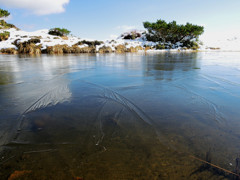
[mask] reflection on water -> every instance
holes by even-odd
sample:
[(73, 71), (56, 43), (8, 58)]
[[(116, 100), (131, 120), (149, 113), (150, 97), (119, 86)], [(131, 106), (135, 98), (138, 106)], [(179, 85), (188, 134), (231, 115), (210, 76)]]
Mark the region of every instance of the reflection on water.
[(26, 179), (204, 179), (237, 178), (219, 169), (207, 166), (195, 158), (208, 161), (230, 171), (235, 171), (235, 160), (239, 153), (240, 146), (239, 142), (240, 134), (239, 129), (240, 85), (239, 81), (240, 73), (240, 53), (161, 53), (160, 54), (86, 55), (28, 57), (6, 56), (0, 55), (0, 177), (6, 179), (11, 176)]

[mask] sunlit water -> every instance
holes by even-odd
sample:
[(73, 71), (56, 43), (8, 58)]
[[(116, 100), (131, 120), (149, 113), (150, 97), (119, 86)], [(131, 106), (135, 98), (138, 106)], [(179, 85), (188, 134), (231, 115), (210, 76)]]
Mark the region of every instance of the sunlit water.
[(224, 178), (233, 179), (237, 177), (216, 168), (209, 167), (196, 158), (204, 160), (230, 171), (235, 172), (236, 160), (240, 153), (240, 53), (226, 52), (212, 52), (210, 53), (171, 53), (149, 54), (126, 54), (118, 55), (114, 54), (98, 55), (22, 57), (4, 55), (0, 55), (0, 178), (5, 179), (11, 176), (15, 175), (23, 179), (217, 179)]

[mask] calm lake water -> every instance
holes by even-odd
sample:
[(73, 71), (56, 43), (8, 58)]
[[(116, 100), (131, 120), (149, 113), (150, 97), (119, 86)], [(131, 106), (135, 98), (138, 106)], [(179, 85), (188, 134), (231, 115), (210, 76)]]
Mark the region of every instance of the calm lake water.
[(232, 179), (236, 177), (218, 169), (206, 165), (196, 158), (204, 160), (230, 171), (235, 171), (236, 165), (236, 159), (240, 153), (240, 52), (206, 52), (198, 53), (121, 54), (52, 56), (33, 57), (5, 55), (0, 55), (0, 179), (7, 179), (11, 176), (26, 179), (191, 179)]

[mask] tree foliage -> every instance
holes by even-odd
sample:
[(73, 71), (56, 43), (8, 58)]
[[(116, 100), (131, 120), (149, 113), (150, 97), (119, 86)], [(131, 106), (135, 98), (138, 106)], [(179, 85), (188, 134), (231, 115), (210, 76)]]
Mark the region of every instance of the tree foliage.
[(188, 23), (185, 25), (179, 25), (174, 21), (168, 23), (165, 21), (160, 19), (155, 23), (145, 22), (143, 23), (144, 27), (148, 30), (147, 36), (147, 40), (155, 42), (158, 42), (162, 44), (169, 44), (174, 45), (178, 42), (182, 44), (182, 46), (188, 47), (190, 48), (195, 45), (195, 42), (198, 41), (199, 36), (204, 33), (204, 27), (202, 26), (195, 25)]
[(61, 36), (65, 36), (69, 35), (71, 31), (68, 30), (64, 28), (53, 28), (49, 30), (49, 34), (52, 35)]
[(7, 17), (11, 14), (6, 10), (4, 10), (0, 8), (0, 18)]

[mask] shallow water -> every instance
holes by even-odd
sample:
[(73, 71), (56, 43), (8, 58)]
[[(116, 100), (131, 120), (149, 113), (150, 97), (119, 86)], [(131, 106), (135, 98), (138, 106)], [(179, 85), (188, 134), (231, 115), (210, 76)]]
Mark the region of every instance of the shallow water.
[(234, 176), (217, 169), (208, 167), (195, 158), (207, 160), (211, 159), (211, 163), (230, 171), (235, 171), (235, 159), (240, 155), (240, 110), (240, 53), (228, 52), (207, 52), (202, 53), (170, 53), (148, 54), (123, 54), (51, 56), (35, 57), (0, 55), (0, 176), (3, 180), (14, 175), (24, 179), (190, 179), (218, 179), (223, 178), (234, 179)]

